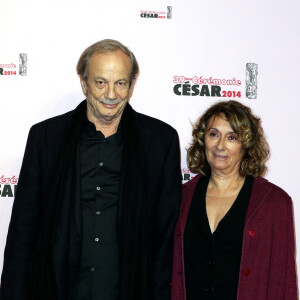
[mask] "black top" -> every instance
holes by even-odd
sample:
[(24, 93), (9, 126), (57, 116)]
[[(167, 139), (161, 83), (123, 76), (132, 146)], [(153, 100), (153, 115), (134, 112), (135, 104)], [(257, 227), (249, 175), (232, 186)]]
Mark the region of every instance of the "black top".
[(184, 235), (184, 250), (185, 272), (186, 292), (187, 300), (203, 300), (207, 299), (222, 300), (236, 300), (241, 256), (244, 226), (246, 215), (254, 178), (248, 175), (235, 201), (227, 213), (219, 223), (213, 234), (211, 232), (206, 211), (206, 192), (209, 181), (209, 177), (203, 177), (199, 179), (191, 204), (188, 215)]
[(76, 300), (90, 299), (113, 300), (117, 299), (118, 285), (118, 250), (117, 227), (117, 215), (123, 144), (121, 134), (121, 126), (119, 126), (117, 133), (105, 138), (101, 131), (96, 131), (95, 125), (87, 120), (80, 143), (81, 188), (82, 204), (82, 245), (79, 284)]

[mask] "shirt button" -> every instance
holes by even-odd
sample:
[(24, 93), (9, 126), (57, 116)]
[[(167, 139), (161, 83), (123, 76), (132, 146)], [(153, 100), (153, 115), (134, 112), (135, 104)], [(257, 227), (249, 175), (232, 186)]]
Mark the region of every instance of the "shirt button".
[(250, 274), (252, 272), (248, 269), (247, 268), (244, 272), (244, 274), (247, 278)]
[(103, 166), (103, 162), (101, 162), (98, 164), (102, 167)]
[(101, 212), (100, 211), (96, 211), (96, 215), (100, 215)]
[(98, 190), (98, 192), (101, 188), (99, 186), (95, 188)]
[(95, 241), (98, 242), (99, 240), (99, 238), (95, 238)]
[(207, 263), (209, 266), (213, 266), (214, 264), (214, 260), (210, 259), (207, 261)]
[(205, 291), (208, 293), (212, 293), (214, 290), (215, 289), (211, 286), (209, 286), (205, 288)]
[(250, 237), (254, 237), (255, 233), (255, 231), (253, 230), (249, 230), (249, 232), (248, 232)]
[(93, 273), (94, 272), (94, 268), (93, 267), (90, 269)]

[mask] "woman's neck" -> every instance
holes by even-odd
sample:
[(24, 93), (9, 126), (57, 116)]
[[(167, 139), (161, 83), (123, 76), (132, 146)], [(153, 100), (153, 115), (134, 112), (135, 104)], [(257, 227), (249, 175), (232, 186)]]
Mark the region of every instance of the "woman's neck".
[(245, 178), (239, 174), (239, 171), (229, 175), (227, 174), (217, 174), (213, 172), (212, 171), (211, 175), (208, 188), (219, 193), (233, 193), (240, 190), (240, 189), (244, 182)]

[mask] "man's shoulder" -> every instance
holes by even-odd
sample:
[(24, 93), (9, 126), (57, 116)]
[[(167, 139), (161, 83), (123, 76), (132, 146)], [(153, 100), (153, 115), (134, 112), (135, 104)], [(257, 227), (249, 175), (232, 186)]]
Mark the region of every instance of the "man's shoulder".
[(60, 126), (66, 123), (71, 119), (72, 115), (74, 112), (74, 110), (73, 110), (60, 115), (59, 115), (49, 118), (37, 123), (32, 126), (34, 128), (38, 128), (53, 127)]
[(177, 134), (177, 131), (170, 125), (163, 121), (153, 117), (140, 113), (135, 111), (136, 117), (137, 123), (138, 121), (138, 126), (140, 126), (148, 129), (152, 131), (158, 132), (158, 130), (162, 130), (163, 132), (167, 132), (173, 134)]
[(31, 131), (41, 131), (46, 130), (50, 132), (54, 132), (58, 133), (65, 130), (70, 122), (74, 113), (79, 112), (83, 109), (87, 110), (86, 109), (86, 101), (84, 100), (74, 109), (65, 113), (49, 118), (38, 123), (32, 126)]

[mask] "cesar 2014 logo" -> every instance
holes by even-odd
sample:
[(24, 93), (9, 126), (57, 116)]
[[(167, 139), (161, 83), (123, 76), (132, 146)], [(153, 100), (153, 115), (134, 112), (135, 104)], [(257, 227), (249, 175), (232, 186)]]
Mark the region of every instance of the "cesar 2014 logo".
[(182, 169), (181, 170), (181, 175), (183, 183), (192, 179), (197, 175), (195, 174), (193, 174), (188, 168), (184, 168)]
[[(12, 63), (8, 64), (0, 64), (0, 75), (17, 75), (17, 71), (15, 70), (16, 66), (16, 64)], [(19, 75), (24, 76), (28, 75), (27, 74), (27, 54), (25, 53), (20, 53), (19, 56)]]
[(0, 178), (0, 197), (14, 197), (17, 187), (18, 182), (18, 178), (16, 178), (16, 176), (9, 177), (5, 177), (3, 174)]
[(141, 18), (146, 18), (163, 19), (172, 19), (172, 6), (167, 6), (167, 12), (163, 11), (151, 11), (141, 10), (140, 15)]
[[(242, 98), (242, 91), (241, 89), (242, 81), (234, 77), (229, 79), (219, 79), (211, 77), (198, 76), (188, 77), (175, 75), (177, 76), (173, 76), (173, 84), (174, 82), (173, 90), (174, 94), (178, 96), (190, 96), (213, 97)], [(257, 99), (257, 85), (258, 65), (254, 63), (247, 63), (246, 66), (245, 94), (248, 99)]]

